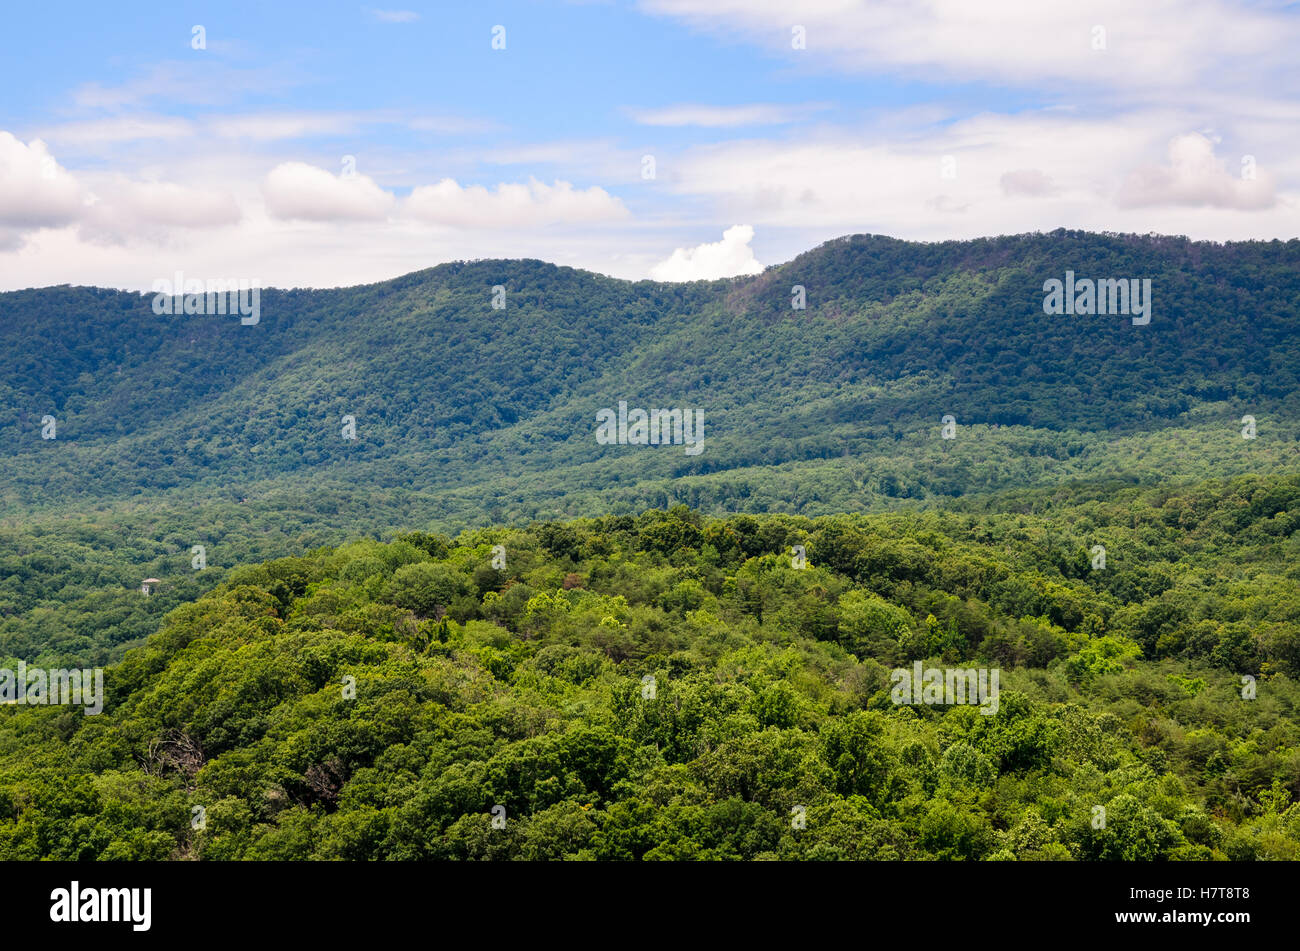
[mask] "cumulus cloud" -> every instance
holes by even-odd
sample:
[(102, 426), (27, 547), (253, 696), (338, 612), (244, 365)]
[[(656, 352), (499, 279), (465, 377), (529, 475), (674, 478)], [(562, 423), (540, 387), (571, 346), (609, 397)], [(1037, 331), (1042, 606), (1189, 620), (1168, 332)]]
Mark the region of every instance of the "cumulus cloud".
[(556, 181), (552, 186), (531, 178), (527, 184), (499, 184), (494, 191), (478, 185), (462, 186), (448, 177), (435, 185), (416, 187), (403, 205), (407, 214), (420, 222), (471, 229), (485, 229), (535, 226), (562, 223), (592, 223), (626, 218), (629, 213), (621, 201), (599, 187), (580, 189), (565, 181)]
[(123, 240), (135, 237), (164, 237), (163, 232), (171, 228), (192, 229), (217, 228), (237, 224), (241, 219), (241, 209), (232, 195), (222, 191), (161, 182), (134, 182), (118, 179), (105, 188), (97, 188), (93, 202), (85, 209), (83, 227), (87, 236), (94, 240)]
[(736, 225), (723, 232), (722, 241), (702, 244), (692, 248), (677, 248), (669, 258), (651, 268), (650, 276), (657, 281), (689, 281), (761, 273), (762, 267), (755, 257), (750, 245), (755, 233), (753, 227), (746, 225)]
[[(1145, 165), (1129, 174), (1115, 199), (1120, 207), (1135, 207), (1169, 205), (1193, 207), (1213, 207), (1240, 210), (1254, 210), (1272, 208), (1277, 202), (1273, 178), (1270, 174), (1256, 170), (1251, 159), (1234, 172), (1227, 169), (1225, 160), (1215, 157), (1213, 143), (1204, 135), (1193, 133), (1175, 137), (1168, 145), (1168, 165)], [(1243, 176), (1248, 168), (1255, 178)]]
[[(748, 222), (767, 235), (767, 247), (791, 254), (801, 249), (789, 236), (803, 232), (805, 246), (842, 234), (866, 231), (922, 240), (938, 240), (1068, 227), (1095, 230), (1157, 232), (1218, 240), (1295, 235), (1294, 196), (1278, 183), (1298, 180), (1300, 161), (1289, 144), (1296, 141), (1295, 124), (1242, 114), (1229, 132), (1234, 147), (1219, 146), (1228, 160), (1209, 180), (1220, 190), (1218, 205), (1149, 204), (1154, 198), (1187, 197), (1189, 182), (1205, 183), (1207, 177), (1177, 170), (1204, 166), (1180, 157), (1162, 173), (1147, 175), (1122, 188), (1133, 173), (1188, 128), (1190, 113), (1178, 109), (1138, 110), (1112, 115), (1081, 114), (1073, 109), (1048, 109), (1007, 114), (985, 113), (958, 121), (886, 127), (872, 125), (846, 133), (824, 130), (815, 135), (736, 139), (685, 148), (671, 157), (672, 175), (657, 182), (656, 192), (701, 203), (711, 217)], [(1255, 181), (1240, 181), (1239, 155), (1249, 151), (1262, 157)], [(943, 157), (955, 156), (955, 168), (946, 176)]]
[(120, 241), (133, 237), (165, 237), (166, 230), (220, 227), (238, 223), (242, 214), (234, 197), (225, 192), (164, 182), (135, 182), (120, 175), (98, 176), (88, 174), (80, 181), (60, 165), (40, 139), (26, 145), (7, 132), (0, 133), (0, 247), (12, 249), (20, 245), (21, 234), (38, 229), (80, 225), (82, 236), (93, 241)]
[(0, 226), (7, 226), (13, 230), (61, 226), (71, 223), (81, 214), (84, 199), (82, 186), (54, 159), (43, 141), (37, 139), (25, 144), (10, 133), (0, 131)]
[(353, 221), (384, 219), (397, 202), (394, 196), (381, 188), (368, 176), (353, 173), (337, 176), (323, 169), (302, 162), (286, 162), (275, 167), (262, 182), (262, 192), (269, 213), (275, 218), (320, 221)]

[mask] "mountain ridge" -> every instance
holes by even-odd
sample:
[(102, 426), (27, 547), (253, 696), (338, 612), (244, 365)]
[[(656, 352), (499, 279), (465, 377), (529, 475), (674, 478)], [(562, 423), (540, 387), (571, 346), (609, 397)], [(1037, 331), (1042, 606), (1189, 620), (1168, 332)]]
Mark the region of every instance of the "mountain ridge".
[[(0, 339), (19, 359), (0, 378), (0, 400), (14, 411), (0, 418), (0, 435), (27, 464), (42, 468), (32, 442), (46, 413), (59, 419), (59, 445), (84, 449), (91, 491), (76, 494), (110, 498), (121, 487), (168, 488), (162, 470), (178, 465), (178, 480), (255, 477), (482, 446), (535, 467), (592, 463), (590, 414), (621, 399), (671, 407), (692, 399), (710, 414), (713, 445), (688, 473), (825, 456), (825, 420), (847, 430), (851, 453), (875, 439), (932, 428), (949, 412), (964, 422), (1058, 432), (1156, 429), (1188, 423), (1198, 405), (1221, 403), (1293, 415), (1297, 357), (1294, 300), (1300, 241), (1199, 245), (1182, 239), (1060, 233), (928, 244), (854, 235), (835, 240), (753, 277), (686, 284), (623, 281), (533, 260), (448, 263), (380, 283), (336, 290), (265, 290), (257, 327), (218, 317), (156, 317), (145, 294), (76, 288), (0, 293)], [(1041, 285), (1072, 266), (1081, 274), (1150, 274), (1156, 279), (1154, 328), (1097, 318), (1056, 321), (1041, 313)], [(357, 418), (360, 437), (352, 446), (334, 437), (345, 414)], [(279, 447), (281, 463), (269, 466), (253, 461), (263, 444)], [(139, 466), (89, 450), (95, 447), (143, 455)], [(806, 311), (790, 307), (796, 278), (807, 297)], [(492, 288), (505, 286), (505, 308), (491, 309)], [(682, 472), (654, 461), (650, 473)]]
[[(838, 239), (754, 277), (687, 284), (628, 282), (535, 261), (448, 264), (359, 289), (266, 291), (259, 324), (243, 327), (237, 317), (159, 318), (141, 293), (70, 288), (0, 293), (0, 547), (13, 561), (0, 575), (0, 639), (29, 655), (44, 645), (133, 643), (191, 587), (174, 580), (148, 605), (124, 601), (142, 577), (166, 577), (164, 561), (203, 543), (214, 567), (293, 554), (317, 546), (413, 528), (454, 532), (477, 525), (642, 512), (682, 504), (708, 514), (783, 512), (811, 516), (917, 507), (1074, 484), (1176, 485), (1300, 470), (1300, 241), (1200, 244), (1183, 239), (1058, 233), (922, 245), (880, 237)], [(1152, 278), (1155, 303), (1150, 326), (1134, 327), (1127, 318), (1044, 315), (1043, 284), (1069, 269), (1081, 275)], [(595, 439), (597, 412), (624, 399), (632, 406), (704, 410), (705, 451), (690, 457), (676, 447), (602, 446)], [(44, 586), (4, 587), (43, 563)], [(493, 287), (507, 287), (505, 310), (491, 309)], [(46, 414), (57, 420), (56, 439), (40, 438)], [(807, 310), (791, 308), (796, 283), (805, 288)], [(344, 416), (355, 418), (357, 440), (343, 439)], [(98, 611), (106, 597), (118, 619), (106, 624)], [(1242, 439), (1245, 416), (1255, 419), (1254, 439)]]

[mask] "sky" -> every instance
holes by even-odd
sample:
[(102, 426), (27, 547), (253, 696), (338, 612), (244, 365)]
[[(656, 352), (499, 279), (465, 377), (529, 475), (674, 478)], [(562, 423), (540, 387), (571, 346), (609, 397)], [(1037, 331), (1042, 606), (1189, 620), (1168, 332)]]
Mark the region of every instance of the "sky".
[(529, 257), (631, 279), (686, 280), (755, 273), (836, 237), (862, 232), (929, 241), (1067, 228), (1181, 235), (1207, 240), (1286, 239), (1300, 235), (1300, 3), (1211, 0), (608, 0), (480, 0), (376, 6), (326, 2), (47, 2), (6, 5), (0, 41), (0, 290), (69, 283), (147, 290), (162, 278), (241, 279), (279, 287), (331, 287), (378, 281), (451, 260)]

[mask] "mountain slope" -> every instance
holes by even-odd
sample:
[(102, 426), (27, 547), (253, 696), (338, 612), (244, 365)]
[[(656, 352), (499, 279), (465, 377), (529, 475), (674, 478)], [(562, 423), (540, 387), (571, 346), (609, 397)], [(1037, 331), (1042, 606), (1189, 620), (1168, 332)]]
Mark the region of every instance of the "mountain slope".
[[(0, 859), (913, 859), (1248, 860), (1300, 858), (1300, 688), (1299, 477), (1204, 485), (1184, 496), (1146, 488), (1110, 493), (1024, 493), (1007, 512), (941, 511), (809, 519), (782, 515), (707, 520), (686, 510), (466, 532), (454, 539), (416, 532), (386, 544), (366, 541), (236, 570), (220, 588), (171, 613), (150, 642), (107, 671), (106, 708), (97, 717), (54, 706), (22, 706), (0, 712)], [(995, 668), (994, 691), (970, 702), (899, 703), (891, 668)], [(1092, 570), (1088, 547), (1102, 540), (1111, 554), (1106, 570)], [(803, 544), (809, 563), (797, 569), (788, 550)], [(1104, 833), (1093, 823), (1099, 805), (1108, 812)], [(493, 567), (495, 544), (507, 551), (505, 565)]]
[[(1228, 437), (1247, 412), (1260, 418), (1260, 443), (1276, 451), (1265, 463), (1294, 459), (1300, 350), (1300, 241), (1217, 245), (1175, 239), (1061, 233), (925, 245), (863, 235), (835, 241), (754, 278), (686, 285), (623, 282), (531, 261), (450, 264), (382, 284), (336, 291), (264, 291), (256, 327), (229, 317), (157, 317), (146, 296), (82, 288), (57, 288), (0, 295), (0, 341), (12, 358), (0, 379), (0, 397), (12, 411), (0, 419), (7, 506), (26, 507), (58, 499), (107, 498), (197, 485), (222, 486), (287, 476), (439, 491), (507, 476), (573, 486), (629, 484), (762, 466), (877, 455), (891, 440), (916, 439), (934, 448), (941, 416), (952, 413), (961, 425), (1013, 426), (1049, 434), (1143, 433), (1208, 427)], [(705, 412), (707, 449), (699, 456), (596, 445), (595, 413), (621, 400), (633, 407), (697, 407)], [(1044, 315), (1042, 283), (1069, 270), (1083, 276), (1151, 279), (1152, 323), (1140, 328), (1117, 316)], [(58, 440), (38, 439), (44, 414), (58, 418)], [(342, 416), (356, 417), (358, 440), (341, 439)], [(794, 285), (806, 289), (807, 310), (790, 308)], [(506, 308), (491, 309), (493, 286), (506, 288)], [(925, 488), (920, 496), (964, 491), (958, 486)]]
[[(0, 294), (0, 630), (0, 651), (19, 657), (109, 658), (152, 631), (165, 611), (200, 594), (236, 565), (413, 527), (453, 531), (474, 525), (640, 511), (682, 503), (709, 513), (778, 511), (811, 515), (941, 503), (1028, 487), (1186, 482), (1238, 474), (1294, 471), (1300, 464), (1300, 242), (1197, 243), (1183, 239), (1062, 232), (921, 245), (872, 235), (838, 239), (751, 278), (689, 284), (630, 283), (532, 261), (484, 261), (444, 265), (379, 284), (342, 290), (264, 290), (259, 323), (245, 327), (237, 317), (156, 316), (149, 295), (65, 287)], [(1044, 281), (1077, 277), (1151, 279), (1151, 323), (1136, 327), (1126, 316), (1054, 316), (1043, 313)], [(595, 414), (620, 402), (643, 408), (693, 408), (704, 413), (704, 450), (600, 444)], [(137, 595), (143, 577), (165, 579), (154, 598)], [(190, 569), (195, 544), (206, 548), (208, 571)], [(57, 417), (57, 439), (40, 438), (44, 415)], [(1257, 419), (1257, 438), (1242, 439), (1244, 415)], [(342, 439), (343, 416), (356, 419), (356, 440)], [(941, 439), (941, 419), (956, 418), (955, 439)], [(806, 310), (790, 307), (796, 285), (804, 290)], [(505, 309), (491, 307), (495, 287), (505, 288)]]

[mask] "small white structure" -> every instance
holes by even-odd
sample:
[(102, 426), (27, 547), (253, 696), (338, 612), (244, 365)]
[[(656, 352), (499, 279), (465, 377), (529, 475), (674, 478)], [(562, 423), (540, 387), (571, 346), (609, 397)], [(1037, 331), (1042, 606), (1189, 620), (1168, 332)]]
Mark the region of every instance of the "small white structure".
[(148, 578), (143, 580), (141, 587), (141, 592), (147, 597), (151, 592), (151, 586), (153, 586), (161, 583), (159, 578)]

